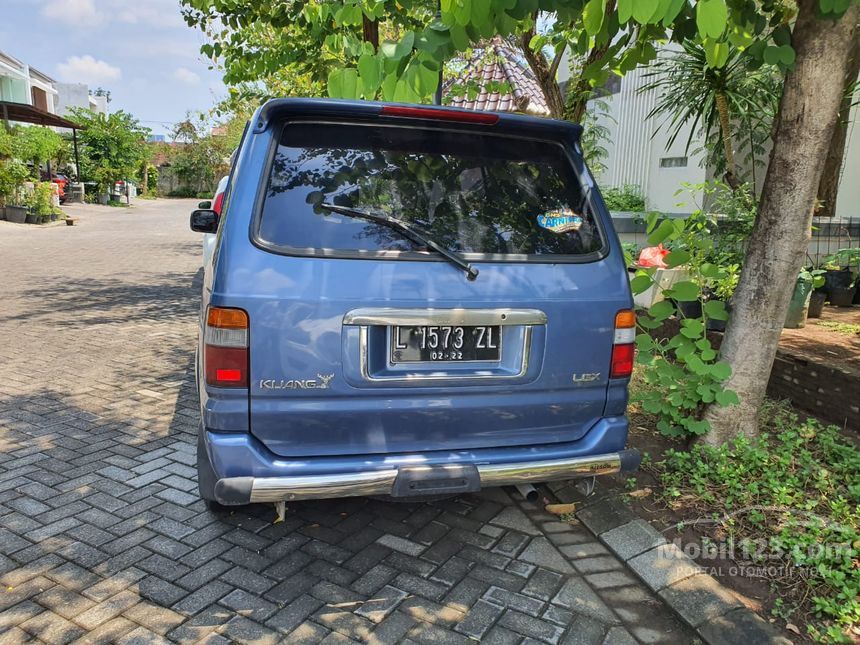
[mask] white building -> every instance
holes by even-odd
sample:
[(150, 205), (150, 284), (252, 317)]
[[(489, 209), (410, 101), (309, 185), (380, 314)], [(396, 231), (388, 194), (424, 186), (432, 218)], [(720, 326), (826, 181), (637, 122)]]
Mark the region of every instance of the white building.
[(52, 78), (6, 53), (0, 50), (0, 101), (6, 101), (27, 104), (45, 112), (55, 114), (57, 97), (56, 81)]
[(95, 96), (91, 94), (88, 85), (81, 83), (57, 83), (58, 98), (56, 111), (58, 115), (66, 116), (69, 112), (71, 108), (83, 108), (91, 110), (92, 112), (106, 114), (107, 112), (107, 96)]
[[(648, 119), (647, 115), (654, 107), (659, 97), (656, 90), (640, 93), (639, 89), (646, 83), (647, 68), (639, 68), (608, 84), (609, 94), (601, 98), (608, 106), (608, 113), (599, 117), (597, 121), (611, 132), (605, 145), (609, 153), (606, 163), (607, 168), (599, 177), (600, 186), (620, 187), (626, 185), (638, 186), (646, 201), (646, 209), (669, 213), (687, 213), (696, 208), (685, 195), (674, 196), (683, 182), (700, 183), (713, 178), (713, 169), (705, 167), (702, 150), (703, 139), (700, 133), (695, 133), (688, 152), (684, 152), (691, 126), (679, 134), (671, 148), (666, 148), (668, 134), (660, 129), (661, 118)], [(855, 126), (860, 113), (860, 107), (856, 104), (852, 107), (845, 155), (840, 182), (836, 217), (860, 217), (860, 131)], [(569, 78), (569, 65), (563, 61), (559, 73), (560, 83)], [(767, 169), (763, 167), (756, 170), (762, 178)]]

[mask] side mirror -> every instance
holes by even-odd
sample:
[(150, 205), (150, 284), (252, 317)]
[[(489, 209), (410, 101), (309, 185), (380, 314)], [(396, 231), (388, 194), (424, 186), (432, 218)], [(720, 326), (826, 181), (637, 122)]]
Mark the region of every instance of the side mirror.
[(208, 210), (212, 208), (212, 202), (207, 200), (208, 201), (202, 201), (198, 203), (197, 208), (200, 209), (204, 210)]
[(190, 218), (190, 228), (194, 231), (204, 233), (216, 233), (218, 224), (218, 215), (215, 211), (207, 209), (199, 209), (192, 212)]

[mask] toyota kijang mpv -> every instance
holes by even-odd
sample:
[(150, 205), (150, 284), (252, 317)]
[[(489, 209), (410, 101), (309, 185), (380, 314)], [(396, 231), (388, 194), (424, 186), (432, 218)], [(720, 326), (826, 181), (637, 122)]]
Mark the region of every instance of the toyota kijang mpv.
[(303, 99), (267, 101), (250, 120), (233, 164), (222, 213), (198, 209), (190, 216), (193, 230), (217, 233), (214, 251), (205, 265), (196, 371), (201, 415), (198, 444), (199, 490), (210, 506), (363, 495), (402, 497), (465, 493), (484, 487), (593, 476), (638, 468), (638, 451), (626, 449), (628, 385), (633, 363), (635, 322), (623, 253), (600, 193), (584, 162), (578, 125), (542, 118), (424, 106)]

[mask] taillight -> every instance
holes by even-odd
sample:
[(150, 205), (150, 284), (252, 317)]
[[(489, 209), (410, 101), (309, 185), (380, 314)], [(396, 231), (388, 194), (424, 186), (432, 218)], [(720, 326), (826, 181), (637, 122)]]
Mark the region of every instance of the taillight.
[(631, 310), (622, 310), (617, 313), (615, 318), (614, 339), (611, 360), (610, 378), (625, 378), (631, 376), (633, 369), (635, 344), (635, 313)]
[(225, 192), (222, 192), (217, 194), (214, 201), (211, 209), (217, 213), (220, 216), (224, 198)]
[(219, 387), (248, 387), (248, 315), (242, 309), (210, 307), (207, 313), (207, 321), (204, 338), (204, 372), (207, 385)]
[(409, 118), (421, 118), (425, 119), (473, 123), (488, 125), (496, 124), (499, 120), (499, 115), (491, 113), (479, 111), (448, 109), (390, 105), (384, 105), (381, 110), (381, 114), (385, 116), (393, 116)]

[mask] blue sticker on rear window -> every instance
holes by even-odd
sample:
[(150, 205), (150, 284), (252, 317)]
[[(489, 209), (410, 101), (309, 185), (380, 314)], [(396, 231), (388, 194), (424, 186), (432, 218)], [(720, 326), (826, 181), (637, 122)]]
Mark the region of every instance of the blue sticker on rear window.
[(579, 230), (583, 221), (581, 217), (568, 208), (564, 208), (556, 210), (548, 211), (543, 214), (537, 216), (537, 222), (539, 226), (546, 229), (559, 234)]

